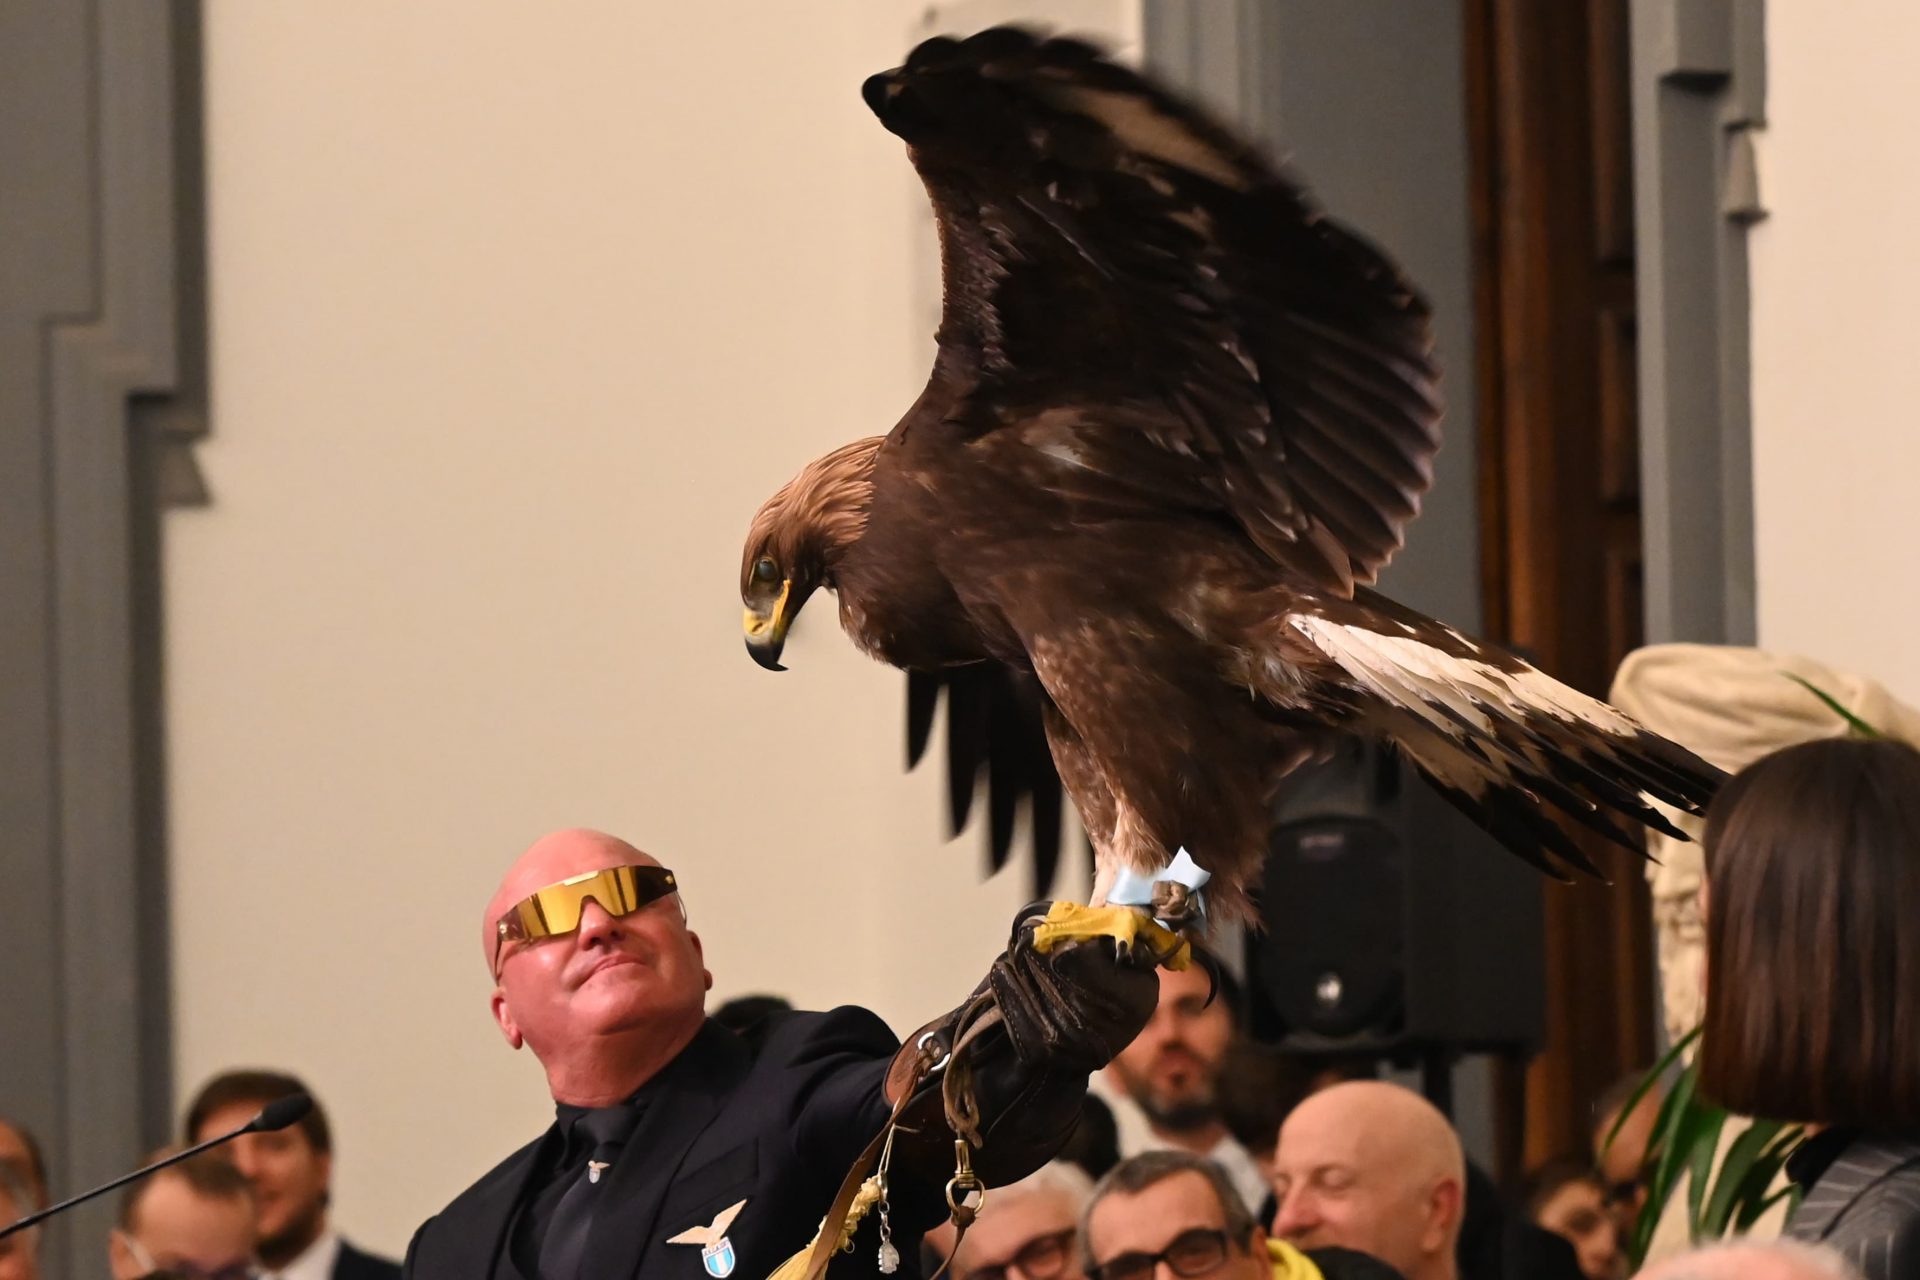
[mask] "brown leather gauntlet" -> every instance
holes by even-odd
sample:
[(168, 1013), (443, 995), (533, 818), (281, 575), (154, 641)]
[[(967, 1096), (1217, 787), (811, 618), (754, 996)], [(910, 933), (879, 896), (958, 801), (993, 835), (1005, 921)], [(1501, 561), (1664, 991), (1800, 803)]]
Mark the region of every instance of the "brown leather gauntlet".
[(1070, 943), (1043, 955), (1031, 948), (1032, 929), (1046, 917), (1049, 903), (1025, 907), (1016, 918), (1010, 944), (966, 1003), (910, 1036), (890, 1068), (887, 1083), (889, 1101), (911, 1088), (895, 1141), (895, 1163), (926, 1178), (943, 1181), (954, 1172), (954, 1138), (969, 1142), (975, 1170), (988, 1185), (1005, 1185), (1035, 1170), (1060, 1150), (1076, 1129), (1089, 1074), (1105, 1066), (1149, 1021), (1158, 1000), (1158, 982), (1150, 959), (1138, 953), (1121, 960), (1110, 938)]

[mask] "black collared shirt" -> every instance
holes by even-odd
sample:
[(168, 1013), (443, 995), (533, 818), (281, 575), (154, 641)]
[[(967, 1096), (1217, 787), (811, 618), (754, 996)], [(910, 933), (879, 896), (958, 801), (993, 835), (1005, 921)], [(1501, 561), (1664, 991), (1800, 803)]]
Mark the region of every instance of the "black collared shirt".
[[(541, 1250), (560, 1200), (579, 1175), (582, 1162), (588, 1158), (594, 1144), (579, 1122), (597, 1110), (556, 1102), (556, 1141), (549, 1142), (543, 1159), (527, 1183), (510, 1232), (509, 1250), (514, 1263), (524, 1277), (538, 1277)], [(649, 1087), (645, 1085), (615, 1107), (630, 1109), (632, 1131), (636, 1132), (647, 1105)]]

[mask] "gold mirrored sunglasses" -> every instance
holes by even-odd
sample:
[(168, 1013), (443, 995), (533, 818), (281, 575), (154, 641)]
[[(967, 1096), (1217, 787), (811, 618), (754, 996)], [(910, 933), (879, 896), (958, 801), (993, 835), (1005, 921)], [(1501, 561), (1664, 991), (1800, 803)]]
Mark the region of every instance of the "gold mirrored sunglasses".
[(624, 916), (678, 891), (674, 873), (660, 866), (623, 865), (586, 873), (544, 887), (509, 907), (497, 922), (493, 970), (498, 977), (503, 947), (511, 940), (529, 941), (567, 934), (578, 930), (585, 903), (594, 900), (610, 917)]

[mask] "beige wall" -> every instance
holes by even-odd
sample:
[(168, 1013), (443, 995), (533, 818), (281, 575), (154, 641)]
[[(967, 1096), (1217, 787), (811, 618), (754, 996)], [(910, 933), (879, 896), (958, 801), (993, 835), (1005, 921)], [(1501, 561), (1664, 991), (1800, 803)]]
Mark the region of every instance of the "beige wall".
[(736, 579), (743, 528), (759, 501), (810, 456), (891, 425), (919, 388), (931, 349), (909, 283), (930, 232), (898, 143), (871, 121), (856, 92), (863, 75), (898, 62), (921, 4), (635, 4), (223, 2), (208, 8), (207, 84), (215, 433), (200, 453), (214, 503), (168, 517), (166, 643), (178, 1079), (183, 1093), (234, 1063), (280, 1064), (311, 1076), (339, 1129), (338, 1219), (356, 1239), (397, 1252), (417, 1223), (550, 1115), (534, 1062), (506, 1051), (487, 1018), (477, 913), (504, 863), (546, 828), (589, 823), (630, 837), (678, 868), (717, 979), (716, 996), (773, 989), (808, 1005), (865, 1002), (903, 1029), (963, 996), (999, 946), (1022, 889), (1016, 875), (979, 885), (977, 838), (945, 846), (934, 775), (901, 776), (901, 678), (852, 652), (822, 597), (791, 644), (787, 676), (765, 674), (742, 652)]
[(1754, 230), (1751, 243), (1756, 544), (1760, 643), (1877, 676), (1909, 702), (1920, 701), (1920, 571), (1916, 571), (1916, 511), (1920, 511), (1920, 350), (1920, 144), (1914, 102), (1914, 67), (1920, 60), (1920, 9), (1905, 0), (1861, 0), (1841, 7), (1786, 0), (1767, 8), (1767, 128), (1760, 136), (1759, 173), (1769, 218)]

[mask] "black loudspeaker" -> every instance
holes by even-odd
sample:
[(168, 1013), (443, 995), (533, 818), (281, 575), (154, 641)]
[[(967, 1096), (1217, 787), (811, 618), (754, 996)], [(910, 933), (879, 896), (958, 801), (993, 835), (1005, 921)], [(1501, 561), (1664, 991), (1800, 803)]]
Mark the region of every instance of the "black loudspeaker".
[(1406, 765), (1395, 750), (1355, 740), (1327, 760), (1290, 774), (1276, 800), (1271, 849), (1257, 897), (1262, 926), (1246, 935), (1249, 1028), (1256, 1038), (1302, 1054), (1412, 1058), (1468, 1052), (1529, 1053), (1539, 1047), (1544, 1031), (1543, 876), (1501, 848)]

